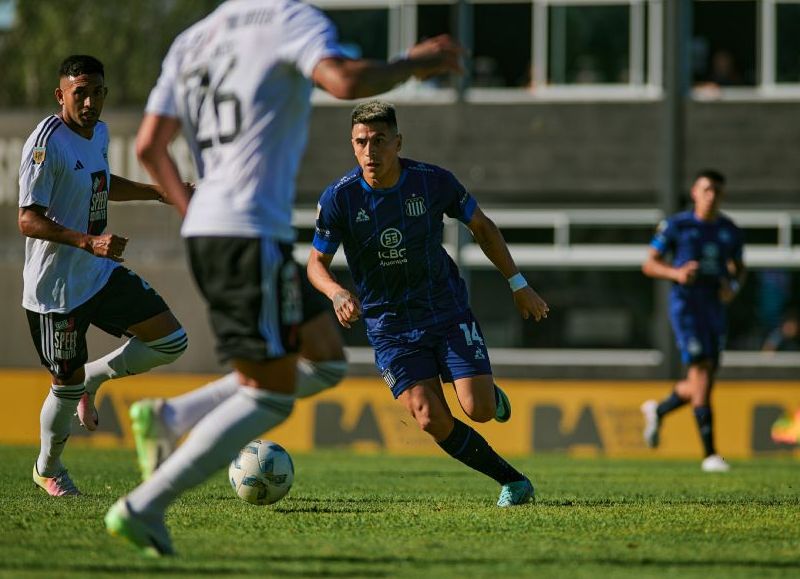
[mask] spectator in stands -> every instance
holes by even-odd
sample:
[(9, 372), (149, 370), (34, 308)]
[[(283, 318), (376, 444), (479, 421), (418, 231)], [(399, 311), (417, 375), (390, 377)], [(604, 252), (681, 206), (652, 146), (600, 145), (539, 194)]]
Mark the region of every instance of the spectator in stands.
[(763, 345), (762, 350), (768, 352), (791, 351), (800, 351), (800, 324), (797, 311), (792, 308), (786, 315), (781, 325), (768, 334)]
[(642, 267), (646, 276), (673, 281), (670, 299), (670, 318), (683, 361), (688, 367), (686, 378), (676, 384), (672, 393), (660, 403), (652, 399), (641, 405), (645, 420), (644, 439), (649, 447), (658, 447), (659, 429), (664, 416), (691, 401), (705, 453), (701, 469), (706, 472), (726, 472), (730, 467), (715, 451), (710, 396), (727, 330), (727, 305), (735, 298), (744, 280), (743, 243), (741, 231), (729, 218), (719, 212), (719, 205), (723, 195), (725, 180), (723, 175), (714, 170), (704, 170), (697, 175), (691, 189), (694, 209), (674, 215), (660, 224), (650, 247), (649, 254)]

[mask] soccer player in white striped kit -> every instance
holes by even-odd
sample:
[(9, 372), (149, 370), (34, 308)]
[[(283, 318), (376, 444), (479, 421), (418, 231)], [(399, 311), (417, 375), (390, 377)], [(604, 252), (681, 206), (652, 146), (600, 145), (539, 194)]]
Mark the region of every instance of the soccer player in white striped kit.
[[(299, 327), (302, 322), (302, 292), (298, 267), (291, 255), (295, 235), (291, 222), (296, 177), (306, 140), (313, 82), (336, 97), (351, 99), (382, 93), (412, 76), (425, 77), (460, 70), (461, 48), (447, 36), (433, 38), (412, 47), (405, 57), (391, 63), (348, 59), (338, 45), (334, 25), (319, 10), (295, 0), (230, 0), (177, 37), (165, 59), (160, 78), (150, 97), (136, 143), (140, 160), (185, 219), (182, 227), (195, 280), (208, 304), (220, 358), (233, 366), (240, 386), (195, 424), (185, 442), (143, 483), (109, 509), (105, 521), (110, 533), (124, 537), (151, 556), (173, 554), (173, 546), (163, 519), (167, 508), (182, 492), (202, 482), (230, 461), (247, 442), (286, 420), (294, 405)], [(181, 129), (191, 148), (201, 177), (190, 203), (167, 146)]]
[[(77, 412), (86, 429), (97, 429), (97, 416), (92, 399), (103, 381), (144, 372), (177, 359), (187, 347), (187, 335), (162, 298), (143, 280), (120, 264), (128, 239), (106, 232), (108, 201), (162, 200), (158, 187), (136, 183), (110, 173), (107, 157), (109, 139), (106, 125), (99, 120), (107, 90), (102, 63), (88, 55), (72, 55), (61, 63), (55, 96), (62, 109), (39, 123), (24, 145), (19, 177), (19, 229), (26, 238), (23, 301), (35, 345), (42, 363), (52, 375), (52, 386), (40, 414), (41, 450), (33, 469), (33, 482), (52, 496), (72, 496), (80, 494), (60, 458), (71, 430), (72, 416)], [(86, 332), (91, 324), (113, 335), (130, 337), (123, 346), (100, 359), (87, 364)]]

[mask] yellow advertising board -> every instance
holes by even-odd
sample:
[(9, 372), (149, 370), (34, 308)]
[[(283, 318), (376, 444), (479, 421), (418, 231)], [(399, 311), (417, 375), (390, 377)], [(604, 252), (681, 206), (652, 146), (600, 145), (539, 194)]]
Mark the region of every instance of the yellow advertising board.
[[(586, 456), (633, 457), (700, 457), (701, 447), (691, 408), (682, 408), (667, 418), (662, 428), (661, 445), (655, 452), (644, 447), (641, 434), (643, 425), (640, 404), (650, 398), (663, 399), (672, 386), (665, 382), (549, 381), (499, 380), (514, 405), (512, 418), (507, 424), (490, 423), (474, 425), (500, 453), (511, 456), (555, 452)], [(348, 378), (340, 385), (313, 398), (298, 401), (291, 418), (265, 436), (296, 452), (334, 447), (402, 454), (435, 454), (441, 451), (417, 426), (379, 378)], [(800, 457), (798, 447), (774, 444), (770, 438), (770, 427), (778, 417), (800, 407), (800, 382), (723, 382), (714, 387), (714, 422), (718, 451), (727, 458), (745, 458), (767, 453), (791, 453)], [(215, 378), (211, 376), (153, 373), (106, 383), (98, 394), (97, 403), (100, 413), (100, 429), (90, 434), (74, 423), (71, 443), (101, 447), (133, 447), (127, 410), (132, 402), (145, 397), (169, 397), (182, 394)], [(1, 371), (0, 386), (7, 395), (0, 409), (0, 444), (38, 444), (38, 415), (49, 386), (48, 374), (40, 371)], [(447, 394), (455, 416), (467, 422), (452, 391)]]

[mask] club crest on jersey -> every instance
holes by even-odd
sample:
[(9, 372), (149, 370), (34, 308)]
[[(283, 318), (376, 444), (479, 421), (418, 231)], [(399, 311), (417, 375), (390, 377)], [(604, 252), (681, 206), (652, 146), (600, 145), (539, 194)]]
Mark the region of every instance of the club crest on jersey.
[(40, 147), (34, 147), (32, 151), (32, 156), (34, 164), (41, 164), (44, 162), (46, 155), (46, 147), (42, 146)]
[(426, 213), (426, 209), (425, 202), (423, 197), (413, 196), (405, 201), (405, 212), (407, 216), (415, 217), (420, 216)]
[(365, 223), (370, 221), (369, 215), (366, 213), (365, 209), (361, 208), (358, 212), (355, 220), (357, 224), (358, 223)]

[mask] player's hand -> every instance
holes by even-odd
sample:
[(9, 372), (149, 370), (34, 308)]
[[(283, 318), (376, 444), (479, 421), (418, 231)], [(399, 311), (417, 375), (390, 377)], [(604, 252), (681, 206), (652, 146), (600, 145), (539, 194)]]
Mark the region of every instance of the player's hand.
[(676, 269), (676, 279), (675, 281), (681, 285), (692, 285), (696, 279), (699, 267), (699, 263), (696, 261), (688, 261)]
[(537, 322), (546, 317), (549, 311), (549, 307), (546, 303), (529, 285), (514, 292), (513, 293), (514, 302), (522, 317), (527, 320), (532, 316)]
[(407, 58), (418, 62), (420, 68), (414, 73), (416, 77), (422, 80), (430, 77), (452, 72), (462, 74), (464, 70), (462, 64), (462, 58), (464, 50), (452, 37), (446, 34), (442, 34), (425, 40), (411, 47), (407, 53)]
[(361, 313), (361, 306), (358, 298), (346, 290), (341, 290), (334, 295), (332, 299), (334, 310), (338, 320), (341, 325), (346, 328), (351, 328), (350, 323), (358, 320)]
[(734, 288), (729, 280), (723, 279), (721, 282), (719, 293), (719, 297), (720, 301), (724, 304), (728, 304), (732, 302), (736, 296), (738, 292), (738, 288)]
[(128, 242), (128, 238), (120, 237), (109, 233), (96, 236), (89, 236), (87, 247), (85, 249), (94, 255), (100, 257), (104, 257), (120, 263), (123, 262), (122, 255)]

